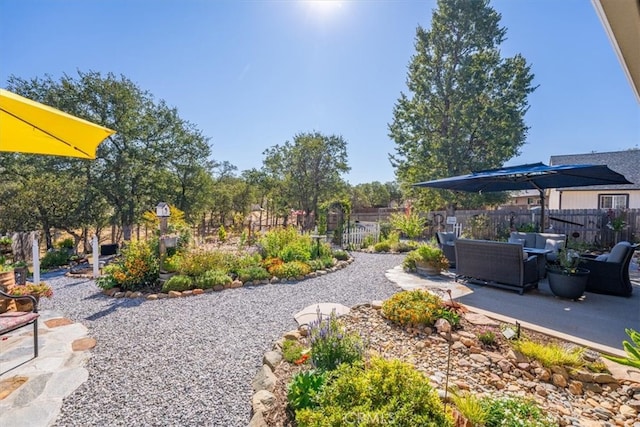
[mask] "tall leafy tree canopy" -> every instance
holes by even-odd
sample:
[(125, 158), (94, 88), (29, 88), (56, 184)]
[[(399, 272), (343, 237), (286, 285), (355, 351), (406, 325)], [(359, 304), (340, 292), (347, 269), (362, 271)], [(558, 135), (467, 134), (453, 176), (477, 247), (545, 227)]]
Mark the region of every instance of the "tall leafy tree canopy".
[(415, 53), (410, 62), (407, 80), (408, 94), (402, 93), (394, 107), (393, 121), (389, 126), (390, 136), (395, 143), (395, 153), (389, 156), (398, 180), (408, 195), (413, 195), (418, 205), (430, 209), (448, 206), (472, 207), (488, 201), (473, 194), (457, 194), (441, 190), (411, 189), (412, 183), (458, 175), (501, 166), (509, 159), (519, 154), (525, 141), (528, 128), (523, 119), (528, 109), (527, 96), (536, 89), (532, 85), (533, 75), (525, 59), (519, 54), (509, 58), (501, 58), (499, 46), (505, 40), (506, 28), (500, 26), (500, 14), (490, 7), (488, 0), (439, 0), (437, 8), (433, 13), (431, 29), (427, 30), (419, 26), (416, 34)]
[[(12, 76), (8, 81), (8, 89), (29, 98), (115, 130), (115, 134), (106, 139), (98, 148), (96, 161), (3, 153), (3, 183), (14, 182), (14, 192), (3, 192), (5, 196), (16, 196), (3, 202), (21, 207), (29, 191), (34, 192), (32, 199), (39, 201), (37, 221), (47, 234), (49, 226), (69, 230), (92, 223), (98, 230), (104, 221), (104, 211), (109, 212), (109, 221), (122, 227), (125, 239), (130, 237), (132, 226), (138, 223), (142, 214), (163, 200), (181, 207), (188, 215), (202, 209), (202, 197), (195, 192), (206, 179), (202, 176), (211, 166), (207, 159), (211, 153), (207, 139), (192, 125), (179, 117), (176, 109), (168, 107), (164, 102), (154, 100), (151, 94), (142, 90), (128, 79), (110, 74), (104, 76), (96, 72), (78, 72), (77, 78), (65, 74), (58, 82), (49, 76), (28, 80)], [(49, 173), (52, 181), (46, 187), (37, 184), (36, 175)], [(58, 198), (47, 197), (46, 192), (58, 193), (54, 184), (70, 193)], [(57, 214), (61, 200), (65, 200), (68, 212), (64, 215)], [(26, 226), (14, 223), (5, 225), (21, 229)]]
[(265, 151), (264, 168), (269, 174), (282, 183), (281, 191), (286, 195), (285, 199), (294, 204), (290, 207), (305, 211), (305, 228), (312, 228), (311, 213), (317, 218), (319, 204), (333, 197), (338, 193), (345, 191), (346, 185), (341, 175), (350, 170), (347, 160), (347, 142), (340, 136), (333, 135), (327, 136), (317, 132), (311, 133), (301, 133), (294, 136), (293, 142), (286, 141), (282, 146), (276, 145)]

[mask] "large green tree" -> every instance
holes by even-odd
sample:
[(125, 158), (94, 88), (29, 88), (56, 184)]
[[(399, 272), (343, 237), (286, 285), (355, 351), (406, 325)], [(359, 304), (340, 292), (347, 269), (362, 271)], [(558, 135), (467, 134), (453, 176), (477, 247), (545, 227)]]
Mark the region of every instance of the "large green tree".
[[(49, 187), (33, 185), (37, 180), (27, 177), (27, 173), (48, 175), (61, 190), (74, 194), (67, 204), (75, 209), (63, 216), (55, 214), (59, 208), (47, 194), (33, 196), (40, 201), (39, 225), (47, 232), (50, 227), (72, 230), (85, 227), (92, 222), (96, 229), (100, 229), (105, 211), (109, 216), (110, 222), (123, 230), (125, 239), (130, 238), (133, 225), (139, 222), (142, 214), (162, 200), (179, 206), (187, 212), (202, 210), (202, 197), (195, 193), (206, 180), (202, 174), (209, 167), (208, 160), (210, 149), (207, 141), (194, 126), (179, 117), (176, 109), (168, 107), (163, 101), (156, 101), (151, 94), (141, 89), (125, 77), (108, 74), (104, 76), (96, 72), (78, 72), (77, 78), (64, 74), (59, 81), (48, 76), (28, 80), (13, 76), (8, 79), (8, 89), (27, 97), (115, 130), (115, 134), (106, 139), (98, 148), (96, 161), (38, 156), (4, 155), (8, 166), (1, 173), (8, 183), (17, 178), (22, 186), (15, 187), (15, 191), (3, 193), (15, 197), (2, 202), (19, 205), (30, 195), (27, 191), (55, 192), (52, 181)], [(20, 224), (12, 224), (20, 229)]]
[(293, 205), (289, 207), (305, 212), (304, 227), (309, 229), (314, 227), (312, 218), (318, 219), (318, 206), (324, 201), (328, 200), (345, 191), (346, 184), (341, 175), (350, 170), (347, 160), (347, 142), (340, 136), (332, 135), (328, 136), (317, 132), (311, 133), (302, 133), (295, 135), (292, 142), (287, 141), (282, 146), (276, 145), (265, 151), (264, 168), (268, 174), (281, 183), (281, 195)]
[(471, 207), (488, 201), (475, 195), (459, 194), (440, 190), (410, 189), (413, 183), (463, 174), (474, 171), (502, 166), (505, 161), (519, 154), (527, 133), (524, 117), (528, 109), (527, 96), (536, 89), (532, 85), (533, 75), (525, 59), (520, 54), (502, 59), (499, 48), (505, 39), (506, 28), (500, 26), (500, 14), (490, 7), (488, 0), (438, 0), (437, 10), (434, 10), (430, 29), (417, 28), (415, 47), (416, 51), (410, 62), (407, 80), (408, 94), (402, 93), (394, 108), (393, 121), (389, 126), (390, 136), (396, 144), (395, 153), (389, 156), (398, 180), (404, 189), (416, 199), (418, 205), (431, 209), (447, 206)]

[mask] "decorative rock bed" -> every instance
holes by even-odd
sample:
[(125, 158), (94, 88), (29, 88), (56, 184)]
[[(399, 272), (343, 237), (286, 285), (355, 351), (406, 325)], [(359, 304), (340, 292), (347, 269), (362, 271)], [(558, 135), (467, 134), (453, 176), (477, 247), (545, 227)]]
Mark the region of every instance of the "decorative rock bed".
[[(354, 306), (349, 314), (342, 317), (347, 330), (359, 332), (369, 344), (369, 348), (386, 358), (397, 358), (411, 363), (428, 377), (432, 385), (444, 396), (447, 359), (450, 350), (451, 368), (448, 384), (475, 394), (492, 395), (498, 394), (530, 397), (559, 420), (560, 426), (613, 426), (640, 427), (640, 382), (628, 379), (618, 380), (608, 373), (596, 373), (583, 370), (572, 371), (562, 366), (547, 368), (513, 350), (502, 352), (483, 348), (473, 330), (478, 331), (490, 325), (497, 326), (496, 321), (471, 313), (464, 314), (465, 329), (451, 332), (451, 342), (447, 341), (445, 329), (416, 328), (402, 328), (384, 319), (380, 313), (381, 301)], [(271, 425), (287, 425), (286, 412), (286, 385), (293, 371), (301, 368), (282, 363), (282, 344), (285, 339), (303, 340), (307, 333), (306, 325), (302, 325), (299, 330), (288, 332), (264, 354), (262, 366), (252, 382), (253, 390), (251, 427), (265, 427)], [(594, 360), (599, 360), (599, 354), (588, 350), (587, 355)], [(548, 337), (535, 336), (541, 339), (554, 340)]]

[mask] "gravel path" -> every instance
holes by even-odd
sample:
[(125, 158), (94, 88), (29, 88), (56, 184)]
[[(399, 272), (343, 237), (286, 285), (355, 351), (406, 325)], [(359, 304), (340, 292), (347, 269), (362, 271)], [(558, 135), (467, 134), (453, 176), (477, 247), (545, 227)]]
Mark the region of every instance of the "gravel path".
[(404, 256), (394, 255), (355, 253), (355, 262), (346, 268), (330, 274), (296, 283), (268, 285), (227, 290), (193, 297), (152, 301), (115, 299), (102, 295), (92, 280), (72, 279), (64, 277), (43, 277), (54, 289), (54, 298), (41, 300), (41, 310), (56, 310), (73, 320), (85, 324), (98, 343), (87, 366), (90, 378), (65, 400), (55, 426), (247, 426), (250, 416), (251, 382), (261, 364), (262, 355), (285, 332), (297, 327), (292, 315), (306, 306), (319, 302), (334, 302), (349, 306), (377, 299), (385, 299), (398, 289), (384, 277), (384, 272), (400, 264)]

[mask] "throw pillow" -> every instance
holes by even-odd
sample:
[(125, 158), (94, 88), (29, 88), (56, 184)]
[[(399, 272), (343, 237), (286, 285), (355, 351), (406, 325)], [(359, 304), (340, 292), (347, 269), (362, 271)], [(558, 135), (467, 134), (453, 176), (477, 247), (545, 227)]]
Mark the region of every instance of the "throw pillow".
[(546, 239), (545, 248), (543, 249), (548, 250), (550, 250), (555, 253), (556, 251), (557, 253), (559, 249), (564, 246), (564, 241), (557, 240), (551, 239)]
[(511, 243), (518, 243), (524, 246), (525, 242), (525, 239), (522, 239), (513, 237), (509, 237), (508, 242)]

